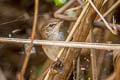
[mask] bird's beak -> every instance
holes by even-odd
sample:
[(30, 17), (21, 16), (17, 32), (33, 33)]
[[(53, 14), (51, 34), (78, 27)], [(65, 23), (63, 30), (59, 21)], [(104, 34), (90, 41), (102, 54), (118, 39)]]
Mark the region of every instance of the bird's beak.
[(60, 21), (55, 27), (55, 29), (58, 29), (59, 31), (59, 29), (63, 23), (63, 21)]

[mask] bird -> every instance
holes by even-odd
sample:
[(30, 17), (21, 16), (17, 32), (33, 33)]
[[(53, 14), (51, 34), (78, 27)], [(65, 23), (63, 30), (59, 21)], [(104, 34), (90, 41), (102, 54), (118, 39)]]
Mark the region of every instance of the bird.
[[(44, 23), (40, 30), (39, 31), (42, 38), (42, 39), (52, 41), (65, 41), (65, 40), (67, 36), (68, 35), (66, 26), (64, 25), (64, 21), (59, 19), (54, 18), (50, 18), (49, 20), (44, 21)], [(58, 46), (54, 46), (42, 45), (42, 48), (45, 53), (48, 57), (49, 58), (54, 61), (56, 60), (58, 54), (61, 49), (62, 48)]]

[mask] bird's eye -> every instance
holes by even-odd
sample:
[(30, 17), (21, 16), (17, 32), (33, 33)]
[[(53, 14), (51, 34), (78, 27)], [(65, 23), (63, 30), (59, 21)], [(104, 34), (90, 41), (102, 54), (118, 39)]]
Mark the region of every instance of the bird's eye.
[(54, 24), (50, 24), (49, 27), (54, 27), (56, 25)]

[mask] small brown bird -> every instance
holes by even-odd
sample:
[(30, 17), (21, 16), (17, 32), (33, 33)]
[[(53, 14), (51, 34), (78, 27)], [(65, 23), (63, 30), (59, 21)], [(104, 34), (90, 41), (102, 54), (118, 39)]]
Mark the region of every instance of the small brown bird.
[[(58, 19), (51, 18), (50, 20), (49, 18), (49, 20), (45, 22), (45, 25), (44, 23), (40, 30), (39, 32), (40, 32), (42, 39), (46, 40), (55, 41), (64, 41), (66, 39), (67, 35), (67, 29), (64, 25), (63, 21), (62, 21)], [(57, 46), (48, 46), (42, 45), (42, 47), (45, 53), (50, 59), (55, 60), (61, 48)]]

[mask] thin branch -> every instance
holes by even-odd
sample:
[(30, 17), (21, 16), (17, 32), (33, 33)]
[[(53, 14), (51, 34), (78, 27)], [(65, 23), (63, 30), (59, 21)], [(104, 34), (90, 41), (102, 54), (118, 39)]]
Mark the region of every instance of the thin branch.
[(57, 18), (65, 20), (72, 21), (72, 20), (75, 21), (76, 19), (76, 17), (71, 17), (73, 16), (69, 17), (71, 16), (66, 16), (62, 14), (65, 10), (71, 7), (76, 1), (77, 0), (69, 0), (69, 2), (67, 2), (64, 6), (59, 9), (54, 13), (54, 17)]
[[(82, 42), (72, 42), (58, 41), (53, 41), (39, 40), (34, 40), (33, 44), (36, 45), (50, 45), (57, 46), (66, 47), (79, 48), (83, 48), (94, 49), (109, 50), (120, 50), (120, 44), (115, 44), (101, 43), (96, 43)], [(15, 43), (28, 44), (32, 41), (29, 39), (24, 39), (10, 38), (0, 38), (0, 42), (9, 43), (13, 43), (11, 44)]]
[[(33, 16), (29, 16), (28, 14), (29, 18), (23, 17), (25, 18), (19, 18), (12, 20), (1, 23), (0, 22), (0, 26), (3, 25), (5, 25), (15, 23), (19, 21), (25, 21), (30, 20), (34, 18)], [(38, 17), (45, 16), (43, 15), (38, 15)], [(24, 17), (24, 14), (23, 15)], [(20, 17), (21, 17), (21, 16), (20, 15)]]
[[(103, 14), (103, 17), (106, 17), (111, 11), (119, 6), (120, 2), (120, 0), (118, 0), (108, 11)], [(0, 25), (3, 25), (16, 22), (18, 21), (29, 20), (25, 18), (23, 19), (17, 19), (10, 21), (2, 23), (0, 23)], [(96, 21), (101, 21), (101, 18), (100, 18)], [(38, 17), (42, 16), (44, 15), (38, 15)], [(30, 19), (32, 18), (34, 17), (30, 17)], [(82, 0), (77, 0), (80, 1)], [(79, 7), (79, 6), (78, 5), (78, 7)], [(76, 8), (77, 8), (77, 7), (76, 6)], [(74, 9), (74, 8), (73, 7), (73, 9)], [(68, 8), (68, 10), (69, 10), (69, 9)], [(65, 10), (65, 12), (66, 12), (66, 11)]]
[(87, 0), (89, 1), (91, 5), (98, 14), (105, 24), (108, 29), (114, 34), (116, 35), (118, 33), (111, 28), (113, 27), (110, 27), (110, 26), (107, 21), (106, 21), (102, 15), (95, 6), (91, 0)]
[(28, 50), (27, 49), (26, 54), (23, 66), (21, 72), (19, 80), (23, 80), (24, 75), (27, 67), (28, 62), (30, 57), (30, 53), (33, 45), (33, 41), (35, 37), (36, 28), (37, 24), (38, 11), (38, 7), (39, 3), (38, 5), (39, 1), (40, 0), (35, 0), (35, 5), (34, 18), (33, 26), (32, 33), (31, 37), (32, 37)]
[[(118, 0), (109, 10), (106, 10), (108, 11), (103, 14), (103, 17), (106, 17), (113, 9), (117, 8), (118, 5), (119, 7), (120, 1), (120, 0)], [(100, 18), (96, 21), (101, 21), (101, 18)]]
[(1, 23), (0, 22), (0, 26), (3, 25), (14, 23), (20, 21), (27, 20), (25, 19), (16, 19), (14, 20)]
[(80, 5), (84, 5), (85, 4), (81, 1), (83, 0), (77, 0), (77, 1)]
[[(97, 74), (97, 70), (96, 59), (96, 50), (95, 49), (91, 49), (91, 55), (90, 53), (91, 61), (92, 73), (92, 79), (94, 80), (98, 80)], [(93, 25), (90, 31), (91, 41), (93, 43), (95, 43), (95, 38), (93, 32)]]
[[(107, 28), (105, 24), (102, 22), (98, 22), (96, 21), (92, 24), (96, 27), (101, 28)], [(109, 23), (110, 26), (113, 27), (114, 27), (114, 24), (116, 28), (120, 31), (120, 25), (119, 24), (115, 24)]]
[(64, 13), (68, 13), (70, 11), (78, 10), (79, 9), (83, 7), (84, 6), (76, 6), (78, 7), (71, 8), (66, 10)]
[(76, 70), (77, 68), (76, 73), (76, 80), (80, 80), (80, 56), (78, 56), (77, 61)]
[[(78, 26), (80, 22), (86, 11), (88, 9), (89, 3), (85, 6), (85, 7), (80, 15), (77, 20), (73, 27), (66, 40), (66, 42), (69, 42), (72, 38), (72, 37)], [(59, 59), (62, 54), (65, 48), (62, 48), (58, 55), (58, 57)]]
[[(66, 42), (70, 41), (71, 40), (73, 35), (77, 28), (80, 22), (86, 11), (88, 8), (89, 4), (90, 3), (86, 4), (85, 8), (83, 10), (75, 23), (73, 27), (66, 40)], [(58, 59), (59, 59), (64, 51), (65, 49), (65, 47), (61, 48), (61, 49), (57, 57), (56, 58), (56, 62), (57, 60)], [(48, 80), (50, 76), (51, 70), (50, 68), (44, 80)], [(59, 13), (58, 11), (57, 13)], [(55, 12), (55, 14), (56, 14), (56, 13)]]

